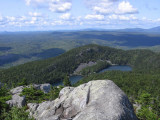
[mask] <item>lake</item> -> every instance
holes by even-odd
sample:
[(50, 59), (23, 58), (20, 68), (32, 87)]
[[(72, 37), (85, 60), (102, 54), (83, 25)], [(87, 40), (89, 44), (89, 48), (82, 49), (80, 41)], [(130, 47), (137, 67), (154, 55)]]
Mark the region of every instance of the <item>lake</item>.
[(84, 77), (79, 75), (78, 75), (76, 76), (71, 76), (70, 79), (71, 84), (75, 84), (77, 82)]
[[(97, 73), (102, 73), (106, 71), (111, 71), (115, 70), (124, 71), (132, 71), (132, 68), (130, 66), (124, 65), (125, 66), (114, 65), (116, 66), (111, 66), (102, 70), (99, 72)], [(72, 85), (74, 84), (83, 78), (83, 76), (77, 75), (73, 76), (69, 76), (71, 77), (69, 79)], [(57, 83), (56, 82), (53, 86), (63, 85), (63, 84), (62, 80), (61, 82)]]
[(130, 66), (124, 65), (125, 66), (114, 65), (116, 66), (111, 66), (100, 71), (99, 73), (102, 73), (106, 71), (111, 71), (115, 70), (124, 71), (132, 71), (132, 68)]
[[(69, 76), (71, 77), (69, 79), (72, 85), (79, 81), (79, 80), (83, 78), (83, 76), (77, 75), (73, 76)], [(53, 86), (63, 85), (63, 82), (61, 81), (57, 83), (52, 84), (54, 85)]]

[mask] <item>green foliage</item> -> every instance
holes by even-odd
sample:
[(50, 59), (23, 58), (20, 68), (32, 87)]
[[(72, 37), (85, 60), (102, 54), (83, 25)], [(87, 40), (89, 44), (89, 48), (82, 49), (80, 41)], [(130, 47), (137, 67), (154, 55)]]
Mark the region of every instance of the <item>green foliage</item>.
[(23, 77), (22, 82), (18, 83), (18, 86), (21, 86), (28, 85), (27, 80), (28, 79), (24, 78)]
[(1, 97), (4, 96), (8, 95), (9, 89), (8, 89), (6, 84), (5, 84), (1, 86), (0, 89), (0, 95)]
[(151, 101), (152, 101), (151, 94), (143, 92), (144, 93), (140, 93), (142, 94), (138, 96), (138, 98), (137, 102), (143, 106), (147, 106), (150, 105)]
[(25, 96), (26, 98), (27, 103), (35, 103), (33, 102), (37, 103), (40, 103), (46, 100), (47, 96), (43, 91), (35, 89), (32, 85), (31, 87), (27, 88), (24, 88), (21, 94), (21, 96)]
[(9, 94), (9, 90), (8, 90), (6, 85), (3, 85), (0, 89), (0, 120), (2, 120), (4, 118), (2, 113), (4, 112), (2, 111), (7, 111), (9, 109), (9, 105), (5, 103), (7, 102), (5, 101), (7, 101), (11, 99), (11, 95)]
[(139, 119), (140, 120), (158, 120), (158, 119), (157, 115), (152, 112), (153, 111), (148, 108), (144, 107), (143, 107), (138, 111), (137, 116)]
[(58, 86), (60, 87), (51, 87), (51, 91), (48, 93), (49, 95), (50, 100), (56, 100), (54, 99), (58, 98), (60, 90), (63, 89), (63, 86)]
[[(120, 65), (128, 65), (132, 66), (134, 70), (139, 71), (145, 71), (147, 72), (153, 70), (156, 72), (160, 69), (160, 55), (156, 53), (152, 52), (148, 50), (134, 50), (126, 51), (118, 49), (103, 46), (93, 45), (89, 45), (85, 46), (73, 49), (57, 57), (48, 59), (47, 60), (37, 61), (28, 63), (8, 69), (0, 71), (0, 81), (4, 83), (7, 83), (7, 85), (12, 86), (14, 82), (16, 86), (18, 83), (22, 83), (22, 78), (27, 78), (27, 84), (36, 83), (38, 84), (43, 83), (50, 83), (52, 84), (59, 81), (62, 81), (66, 75), (72, 74), (77, 67), (82, 63), (87, 63), (90, 61), (96, 62), (101, 60), (105, 61), (106, 60), (110, 60), (112, 63)], [(89, 68), (85, 71), (92, 70), (98, 70), (102, 69), (105, 65), (104, 66), (98, 65), (99, 66), (94, 66), (93, 68)]]
[(4, 120), (35, 120), (33, 118), (29, 118), (29, 112), (26, 112), (27, 109), (24, 107), (22, 108), (12, 107), (10, 111), (9, 112), (5, 112), (4, 115), (5, 116)]
[[(137, 101), (140, 105), (141, 103), (141, 109), (139, 110), (138, 111), (137, 115), (140, 120), (157, 120), (158, 118), (158, 114), (159, 114), (157, 110), (157, 109), (154, 108), (155, 104), (154, 102), (154, 98), (151, 97), (151, 94), (143, 92), (141, 95), (140, 94)], [(160, 119), (160, 116), (159, 117)]]
[(63, 85), (66, 86), (71, 86), (71, 84), (69, 80), (69, 78), (70, 77), (66, 76), (63, 81)]
[(36, 89), (32, 86), (28, 88), (24, 88), (21, 94), (21, 96), (26, 96), (26, 99), (27, 103), (40, 103), (44, 101), (50, 100), (54, 100), (54, 99), (58, 98), (60, 90), (64, 87), (63, 86), (55, 87), (51, 87), (51, 89), (49, 93), (44, 93), (43, 91)]

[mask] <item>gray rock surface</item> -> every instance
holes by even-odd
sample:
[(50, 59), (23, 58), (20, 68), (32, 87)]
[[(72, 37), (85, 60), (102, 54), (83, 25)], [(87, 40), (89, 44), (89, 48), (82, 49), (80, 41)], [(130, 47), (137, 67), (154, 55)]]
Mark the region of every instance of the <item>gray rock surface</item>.
[[(10, 91), (12, 95), (12, 99), (8, 101), (5, 102), (10, 105), (10, 107), (16, 106), (19, 107), (23, 107), (26, 103), (25, 96), (20, 96), (21, 93), (25, 87), (32, 87), (30, 85), (28, 86), (20, 86), (15, 88), (11, 90)], [(33, 87), (36, 89), (42, 90), (44, 93), (48, 93), (50, 90), (50, 86), (52, 85), (45, 83), (47, 84), (33, 84)]]
[(129, 101), (128, 98), (121, 89), (112, 82), (113, 81), (107, 80), (99, 80), (95, 81), (91, 81), (88, 83), (79, 86), (75, 88), (71, 87), (67, 87), (61, 90), (59, 96), (60, 97), (53, 101), (47, 101), (39, 104), (33, 103), (28, 104), (30, 115), (32, 115), (38, 120), (137, 120), (137, 118), (134, 112), (132, 105)]
[(47, 84), (41, 84), (40, 87), (40, 91), (41, 89), (44, 93), (48, 93), (50, 91), (51, 85), (46, 83)]
[(18, 95), (23, 91), (24, 87), (25, 86), (21, 86), (14, 88), (10, 90), (11, 94), (13, 95), (17, 94)]
[(98, 64), (95, 62), (90, 61), (89, 63), (81, 63), (74, 72), (73, 74), (79, 74), (80, 71), (85, 68), (91, 66)]
[[(42, 90), (44, 93), (48, 93), (50, 91), (51, 85), (48, 83), (44, 83), (46, 84), (33, 84), (33, 87), (36, 89)], [(30, 87), (29, 85), (28, 87)]]
[(22, 107), (26, 104), (25, 97), (26, 96), (20, 96), (16, 94), (12, 96), (12, 100), (6, 101), (7, 105), (8, 103), (10, 107), (17, 106), (18, 107)]
[(26, 103), (25, 96), (20, 96), (20, 94), (23, 90), (24, 87), (23, 86), (19, 86), (19, 87), (14, 88), (10, 90), (10, 91), (12, 95), (12, 99), (5, 102), (8, 104), (9, 104), (10, 107), (16, 106), (19, 107), (23, 107)]

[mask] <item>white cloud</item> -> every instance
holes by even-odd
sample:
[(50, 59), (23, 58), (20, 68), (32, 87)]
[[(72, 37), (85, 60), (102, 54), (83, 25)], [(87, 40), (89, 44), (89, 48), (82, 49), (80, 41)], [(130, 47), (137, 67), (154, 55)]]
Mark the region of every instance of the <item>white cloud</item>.
[(32, 17), (31, 19), (32, 21), (36, 21), (37, 19), (37, 17)]
[(93, 10), (98, 13), (104, 14), (108, 14), (113, 12), (113, 10), (109, 8), (103, 8), (98, 6), (94, 6), (96, 7), (93, 7)]
[(116, 12), (118, 14), (129, 14), (138, 13), (138, 11), (135, 7), (134, 9), (133, 7), (129, 2), (123, 1), (119, 3), (118, 8)]
[(160, 18), (155, 20), (157, 21), (155, 22), (160, 22)]
[(65, 12), (69, 11), (72, 7), (72, 3), (71, 0), (24, 0), (26, 1), (26, 5), (34, 7), (46, 8), (53, 12)]
[(130, 17), (122, 15), (120, 15), (119, 18), (119, 20), (130, 20)]
[(108, 14), (114, 11), (114, 6), (113, 8), (114, 4), (119, 0), (85, 0), (85, 2), (88, 8), (99, 14)]
[(104, 15), (87, 15), (86, 14), (85, 19), (92, 20), (103, 20), (104, 19)]
[(2, 22), (3, 18), (0, 14), (0, 22), (1, 20)]
[(129, 2), (125, 1), (120, 2), (120, 0), (85, 0), (86, 2), (86, 4), (88, 7), (89, 8), (95, 12), (99, 14), (114, 14), (112, 13), (117, 14), (133, 14), (138, 13), (138, 10), (132, 6)]
[(65, 12), (70, 10), (72, 6), (73, 5), (69, 2), (61, 2), (57, 1), (59, 2), (54, 2), (49, 4), (49, 10), (51, 10), (53, 12)]
[(70, 13), (66, 13), (60, 16), (60, 18), (64, 20), (68, 20), (71, 19), (71, 14)]
[(113, 14), (113, 15), (108, 16), (109, 19), (118, 19), (118, 15)]
[(26, 4), (26, 5), (30, 5), (31, 0), (25, 0)]
[(31, 16), (38, 17), (42, 16), (42, 14), (41, 13), (33, 12), (32, 12), (27, 13)]
[(8, 21), (15, 21), (16, 19), (16, 18), (12, 16), (8, 16), (6, 17)]
[(38, 5), (43, 4), (52, 0), (25, 0), (27, 6), (28, 5), (29, 6), (33, 4)]
[(26, 16), (22, 16), (18, 19), (21, 21), (24, 21), (28, 18)]
[(126, 21), (133, 20), (137, 20), (137, 18), (133, 15), (125, 16), (127, 15), (118, 15), (114, 14), (107, 17), (112, 20), (128, 20)]
[(95, 3), (92, 7), (92, 10), (98, 13), (104, 14), (108, 14), (113, 12), (114, 11), (115, 3), (118, 1), (116, 0), (99, 0), (101, 1), (97, 1), (96, 4)]

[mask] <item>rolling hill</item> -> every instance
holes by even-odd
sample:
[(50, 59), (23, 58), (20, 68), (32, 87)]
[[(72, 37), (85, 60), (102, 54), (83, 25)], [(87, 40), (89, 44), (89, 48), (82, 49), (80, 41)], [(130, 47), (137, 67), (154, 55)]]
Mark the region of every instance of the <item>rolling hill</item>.
[(8, 67), (19, 65), (27, 62), (49, 58), (54, 57), (63, 53), (73, 48), (89, 44), (94, 44), (108, 46), (116, 48), (127, 49), (134, 49), (138, 48), (143, 49), (145, 48), (150, 49), (154, 51), (160, 51), (160, 33), (157, 32), (155, 33), (151, 31), (158, 31), (159, 26), (158, 28), (147, 29), (149, 30), (134, 28), (136, 29), (114, 30), (93, 30), (69, 31), (56, 31), (34, 32), (4, 32), (0, 34), (0, 68), (10, 68)]
[(51, 58), (44, 60), (36, 61), (17, 66), (4, 70), (0, 71), (0, 82), (11, 84), (9, 85), (16, 84), (22, 81), (22, 79), (27, 79), (28, 84), (33, 83), (47, 83), (45, 82), (54, 83), (63, 80), (66, 75), (68, 75), (73, 74), (74, 70), (82, 63), (87, 63), (90, 61), (96, 62), (100, 61), (104, 61), (108, 60), (115, 64), (122, 65), (129, 65), (133, 67), (133, 70), (140, 71), (146, 71), (148, 72), (154, 69), (154, 70), (158, 71), (160, 67), (160, 63), (159, 59), (160, 57), (159, 53), (155, 53), (151, 51), (147, 50), (131, 50), (127, 51), (103, 46), (95, 45), (86, 45), (86, 46), (75, 48), (59, 56), (52, 58)]

